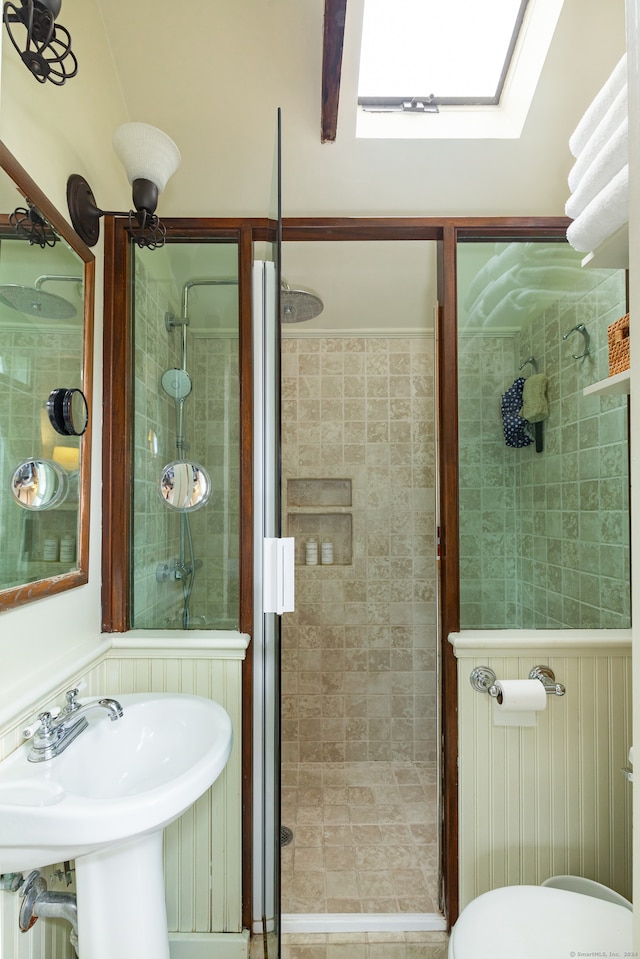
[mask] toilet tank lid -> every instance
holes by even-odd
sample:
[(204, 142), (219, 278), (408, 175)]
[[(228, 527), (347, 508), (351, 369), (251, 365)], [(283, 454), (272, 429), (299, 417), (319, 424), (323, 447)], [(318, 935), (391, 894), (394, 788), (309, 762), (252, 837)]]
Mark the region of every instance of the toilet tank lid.
[(633, 914), (623, 906), (562, 889), (539, 886), (508, 886), (484, 893), (470, 903), (462, 912), (452, 931), (450, 956), (454, 959), (538, 959), (566, 959), (572, 952), (577, 955), (622, 953), (631, 951)]
[(620, 894), (606, 886), (593, 880), (573, 875), (559, 875), (550, 877), (540, 884), (543, 886), (563, 889), (583, 895), (605, 900), (623, 906), (630, 910), (634, 909), (632, 903)]

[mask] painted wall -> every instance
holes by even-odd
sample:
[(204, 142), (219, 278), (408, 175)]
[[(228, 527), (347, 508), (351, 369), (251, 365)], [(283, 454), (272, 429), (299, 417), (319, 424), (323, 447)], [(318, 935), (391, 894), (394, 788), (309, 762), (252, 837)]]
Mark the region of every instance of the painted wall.
[[(348, 0), (338, 137), (334, 144), (320, 144), (321, 65), (324, 0), (242, 0), (218, 0), (197, 4), (198, 21), (179, 17), (171, 0), (99, 0), (131, 117), (146, 120), (166, 129), (181, 147), (184, 165), (169, 184), (161, 203), (164, 214), (209, 215), (261, 214), (271, 194), (276, 114), (281, 106), (283, 127), (283, 205), (285, 215), (561, 214), (567, 197), (566, 177), (572, 161), (566, 143), (579, 118), (625, 49), (624, 0), (566, 0), (521, 140), (355, 140), (355, 111), (359, 39), (363, 0)], [(150, 52), (145, 69), (140, 69), (140, 37)]]
[[(80, 79), (59, 88), (37, 82), (24, 67), (3, 32), (2, 73), (0, 87), (0, 137), (62, 214), (66, 215), (66, 179), (72, 171), (87, 175), (98, 197), (110, 204), (127, 203), (128, 184), (109, 146), (113, 128), (127, 119), (123, 99), (95, 0), (65, 0), (63, 24), (72, 26), (74, 45), (82, 64)], [(93, 404), (92, 494), (89, 581), (86, 586), (2, 614), (0, 621), (0, 656), (4, 665), (0, 679), (0, 695), (6, 707), (36, 702), (43, 688), (49, 690), (53, 675), (70, 673), (78, 659), (96, 649), (100, 641), (101, 461), (101, 426), (102, 252), (102, 242), (96, 248), (96, 290), (94, 387)]]

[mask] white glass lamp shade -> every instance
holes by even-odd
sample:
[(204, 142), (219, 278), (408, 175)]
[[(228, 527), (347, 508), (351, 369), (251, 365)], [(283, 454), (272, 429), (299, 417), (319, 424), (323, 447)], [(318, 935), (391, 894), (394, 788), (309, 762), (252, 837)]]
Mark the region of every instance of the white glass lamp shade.
[(163, 191), (169, 178), (175, 173), (181, 162), (181, 155), (176, 145), (170, 137), (154, 126), (140, 122), (131, 122), (122, 125), (115, 130), (113, 137), (113, 148), (125, 168), (129, 182), (132, 186), (135, 179), (146, 179), (155, 184), (159, 193)]

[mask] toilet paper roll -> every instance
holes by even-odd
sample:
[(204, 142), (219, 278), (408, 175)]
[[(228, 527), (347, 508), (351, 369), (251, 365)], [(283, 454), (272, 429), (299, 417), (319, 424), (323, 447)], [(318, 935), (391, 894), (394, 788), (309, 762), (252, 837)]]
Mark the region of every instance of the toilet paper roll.
[(528, 680), (500, 680), (495, 683), (498, 690), (498, 695), (494, 701), (494, 725), (507, 725), (528, 726), (535, 725), (536, 719), (536, 713), (546, 708), (547, 696), (545, 689), (538, 679)]

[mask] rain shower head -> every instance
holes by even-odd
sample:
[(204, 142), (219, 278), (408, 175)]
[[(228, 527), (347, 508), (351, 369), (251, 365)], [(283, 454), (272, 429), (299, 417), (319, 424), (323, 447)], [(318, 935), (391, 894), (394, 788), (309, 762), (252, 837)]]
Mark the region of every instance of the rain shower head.
[(301, 290), (293, 290), (283, 281), (281, 293), (281, 319), (283, 323), (296, 323), (308, 321), (318, 316), (322, 311), (324, 306), (322, 300), (317, 296), (307, 291)]
[(57, 320), (69, 320), (76, 316), (77, 310), (70, 302), (60, 296), (46, 292), (40, 289), (14, 284), (0, 285), (0, 303), (29, 316)]

